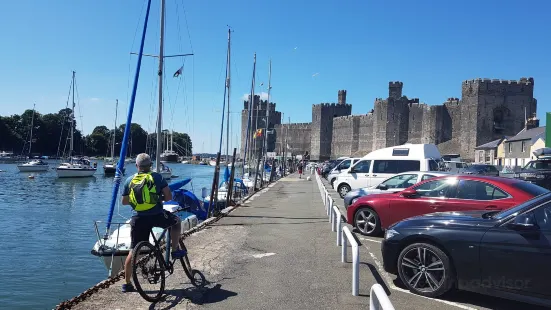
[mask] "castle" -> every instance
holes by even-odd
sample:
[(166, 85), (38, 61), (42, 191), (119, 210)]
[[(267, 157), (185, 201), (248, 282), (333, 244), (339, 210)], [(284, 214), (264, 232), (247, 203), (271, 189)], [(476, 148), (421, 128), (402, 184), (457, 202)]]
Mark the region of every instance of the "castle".
[[(284, 150), (295, 155), (309, 151), (311, 160), (324, 160), (345, 156), (362, 156), (376, 149), (408, 143), (435, 143), (442, 154), (459, 154), (465, 159), (470, 160), (474, 159), (475, 147), (509, 135), (515, 135), (525, 127), (525, 115), (536, 113), (537, 103), (533, 96), (534, 86), (534, 78), (522, 78), (517, 81), (513, 80), (483, 79), (467, 80), (462, 82), (462, 98), (448, 98), (442, 105), (430, 105), (420, 102), (418, 98), (410, 99), (402, 94), (403, 82), (390, 82), (388, 99), (377, 98), (370, 113), (363, 115), (351, 115), (352, 105), (346, 102), (346, 90), (338, 90), (338, 102), (312, 105), (312, 123), (281, 124), (281, 114), (275, 110), (275, 104), (264, 102), (260, 103), (259, 117), (265, 117), (267, 107), (270, 109), (270, 128), (275, 128), (275, 134), (269, 135), (267, 151), (280, 153)], [(247, 122), (247, 101), (245, 101), (245, 109), (242, 114), (242, 155)], [(255, 95), (255, 107), (257, 99)]]

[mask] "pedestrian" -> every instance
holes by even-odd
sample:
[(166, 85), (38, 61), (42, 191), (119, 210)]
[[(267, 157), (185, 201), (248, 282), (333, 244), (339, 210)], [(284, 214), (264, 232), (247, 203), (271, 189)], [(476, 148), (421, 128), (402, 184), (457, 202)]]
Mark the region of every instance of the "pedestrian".
[(297, 168), (298, 168), (299, 176), (299, 178), (301, 178), (303, 169), (303, 163), (304, 162), (300, 161)]

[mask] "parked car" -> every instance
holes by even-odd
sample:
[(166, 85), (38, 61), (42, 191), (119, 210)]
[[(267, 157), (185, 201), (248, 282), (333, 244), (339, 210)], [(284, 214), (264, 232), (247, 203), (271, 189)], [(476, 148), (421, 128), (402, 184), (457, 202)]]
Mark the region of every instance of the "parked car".
[[(551, 155), (541, 155), (537, 155), (539, 153), (533, 152), (535, 153), (538, 158), (530, 161), (517, 173), (513, 176), (516, 178), (532, 183), (536, 184), (547, 189), (551, 189)], [(551, 154), (551, 148), (544, 148), (539, 150), (541, 154), (546, 154), (545, 151), (550, 154)]]
[(376, 186), (367, 187), (354, 190), (347, 193), (344, 198), (344, 207), (347, 208), (361, 197), (372, 194), (389, 193), (393, 193), (401, 191), (420, 182), (436, 177), (449, 175), (452, 174), (448, 172), (432, 171), (426, 172), (412, 171), (411, 171), (398, 174), (385, 180), (380, 184)]
[[(411, 218), (393, 225), (386, 231), (382, 246), (383, 263), (385, 271), (399, 276), (400, 279), (411, 292), (428, 297), (438, 297), (454, 288), (550, 307), (551, 301), (549, 258), (551, 254), (551, 192), (533, 184), (523, 182), (511, 184), (537, 197), (507, 210), (499, 212), (486, 210), (436, 213)], [(530, 305), (522, 308), (530, 309)]]
[(481, 175), (490, 176), (499, 176), (499, 171), (496, 167), (492, 165), (482, 164), (474, 164), (464, 169), (462, 173), (467, 174)]
[(373, 151), (363, 157), (348, 169), (341, 172), (333, 183), (333, 187), (339, 194), (342, 199), (350, 190), (372, 186), (376, 186), (386, 179), (400, 173), (408, 171), (438, 171), (441, 160), (441, 155), (435, 144), (405, 144), (403, 145), (384, 148)]
[(332, 187), (334, 182), (342, 171), (345, 171), (349, 169), (351, 165), (355, 164), (355, 163), (361, 159), (362, 158), (345, 158), (336, 165), (327, 176), (327, 179), (331, 185)]
[(530, 183), (510, 178), (462, 175), (433, 178), (396, 193), (370, 195), (362, 197), (353, 204), (347, 208), (347, 222), (352, 225), (363, 235), (378, 235), (390, 225), (406, 218), (436, 212), (476, 210), (505, 210), (536, 196)]

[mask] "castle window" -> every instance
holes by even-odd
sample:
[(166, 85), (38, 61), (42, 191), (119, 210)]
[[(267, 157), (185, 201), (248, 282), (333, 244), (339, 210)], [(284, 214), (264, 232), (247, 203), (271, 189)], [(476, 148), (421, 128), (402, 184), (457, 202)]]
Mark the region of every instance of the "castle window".
[(511, 153), (512, 153), (512, 144), (510, 141), (508, 144), (508, 152)]

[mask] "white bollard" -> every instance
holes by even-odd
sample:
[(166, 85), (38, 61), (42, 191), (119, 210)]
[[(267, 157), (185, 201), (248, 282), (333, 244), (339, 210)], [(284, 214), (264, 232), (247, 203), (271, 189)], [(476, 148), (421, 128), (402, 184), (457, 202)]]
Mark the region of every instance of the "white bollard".
[(372, 310), (395, 310), (395, 309), (389, 299), (388, 296), (384, 290), (384, 289), (380, 284), (376, 283), (371, 287), (370, 292), (370, 305), (369, 309)]
[(333, 214), (332, 223), (332, 230), (333, 232), (338, 231), (337, 229), (339, 225), (340, 227), (341, 217), (342, 217), (338, 208), (336, 205), (333, 205), (332, 208), (332, 216)]
[(342, 218), (340, 215), (337, 220), (337, 246), (341, 246), (342, 244)]
[(331, 229), (334, 233), (334, 222), (335, 224), (334, 216), (333, 203), (333, 199), (331, 205), (330, 203), (331, 208), (330, 209), (330, 214), (329, 216), (330, 218)]
[(352, 277), (352, 296), (359, 296), (359, 246), (352, 234), (347, 226), (343, 226), (343, 234), (342, 238), (343, 244), (341, 254), (341, 258), (342, 262), (346, 262), (347, 250), (347, 241), (350, 242), (352, 249), (352, 262), (353, 266)]

